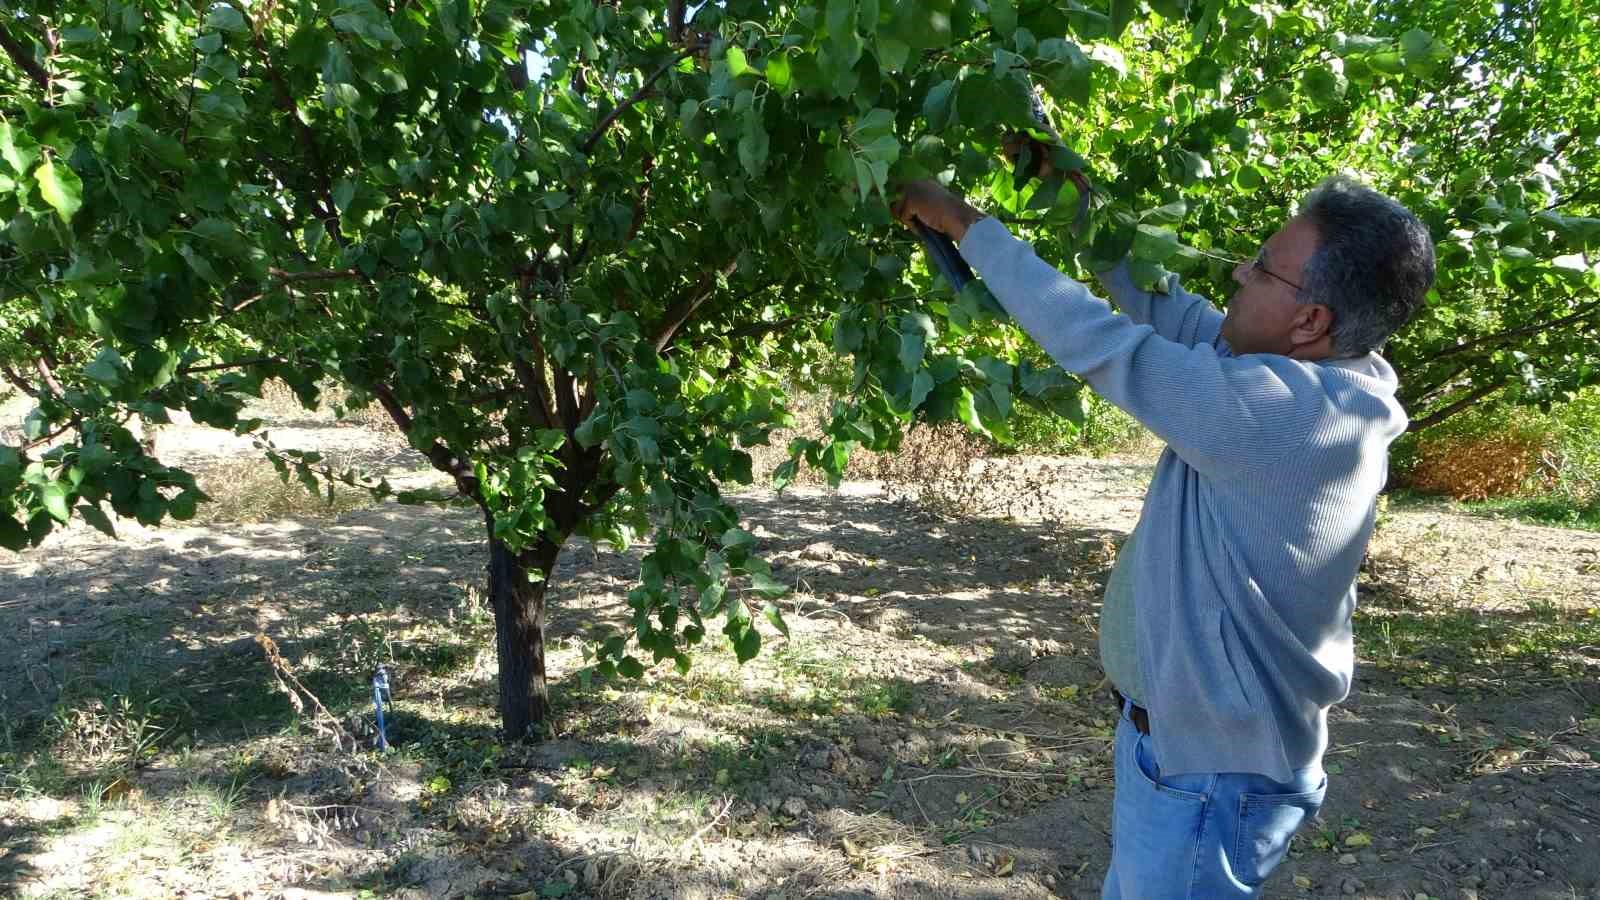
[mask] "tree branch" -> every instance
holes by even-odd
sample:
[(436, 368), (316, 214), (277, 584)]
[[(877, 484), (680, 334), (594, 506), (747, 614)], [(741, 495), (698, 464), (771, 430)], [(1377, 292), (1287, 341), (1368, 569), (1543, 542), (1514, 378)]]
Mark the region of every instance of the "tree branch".
[(4, 375), (5, 379), (25, 394), (38, 399), (38, 392), (22, 376), (8, 365), (0, 365), (0, 372)]
[(675, 44), (680, 43), (683, 39), (686, 20), (685, 15), (686, 0), (670, 0), (668, 11), (669, 41)]
[(224, 308), (220, 318), (225, 318), (246, 308), (267, 296), (276, 289), (295, 282), (346, 279), (358, 279), (362, 274), (354, 270), (322, 270), (298, 272), (289, 272), (275, 267), (268, 271), (280, 281), (261, 292), (244, 299), (234, 306)]
[(54, 376), (51, 367), (44, 356), (35, 359), (35, 367), (42, 379), (53, 396), (58, 399), (65, 399), (65, 390)]
[(594, 130), (580, 145), (580, 151), (587, 155), (607, 130), (624, 111), (646, 97), (652, 85), (681, 61), (699, 52), (703, 47), (697, 40), (693, 45), (676, 54), (647, 78), (638, 89), (622, 101), (602, 118)]
[(26, 452), (36, 447), (44, 445), (54, 440), (73, 428), (79, 423), (72, 421), (65, 424), (50, 434), (41, 437), (35, 440), (23, 444), (17, 449), (21, 452)]
[(211, 364), (199, 366), (185, 366), (178, 369), (178, 374), (191, 374), (201, 372), (215, 371), (260, 365), (273, 364), (287, 364), (289, 360), (276, 357), (263, 357), (228, 363)]
[(520, 383), (522, 392), (534, 415), (537, 424), (542, 428), (551, 428), (555, 427), (545, 389), (544, 379), (542, 374), (543, 364), (536, 368), (513, 352), (511, 359), (513, 369)]
[[(784, 329), (796, 324), (806, 321), (803, 317), (794, 316), (770, 322), (759, 322), (733, 329), (719, 336), (729, 340), (747, 337), (763, 337), (772, 332)], [(709, 342), (710, 338), (692, 341), (690, 346), (699, 347)]]
[[(1469, 367), (1469, 363), (1461, 363), (1453, 368), (1446, 374), (1425, 387), (1410, 391), (1401, 391), (1401, 397), (1404, 403), (1410, 403), (1423, 401), (1437, 391), (1447, 386)], [(1429, 359), (1428, 364), (1434, 361)]]
[[(467, 462), (457, 457), (444, 444), (434, 441), (423, 453), (436, 469), (452, 477), (461, 493), (481, 503), (477, 488), (477, 480)], [(372, 385), (372, 392), (403, 434), (409, 437), (414, 426), (414, 421), (390, 388), (381, 382)]]
[(1481, 337), (1468, 342), (1444, 349), (1433, 357), (1433, 361), (1466, 352), (1488, 344), (1498, 344), (1514, 338), (1554, 328), (1580, 320), (1600, 310), (1600, 301), (1595, 301), (1566, 316), (1547, 322), (1522, 327)]
[(1408, 432), (1419, 431), (1437, 424), (1454, 415), (1465, 410), (1477, 402), (1507, 386), (1505, 382), (1481, 386), (1462, 398), (1420, 419), (1411, 421), (1407, 428)]
[(627, 235), (624, 239), (625, 244), (630, 242), (636, 237), (644, 222), (651, 191), (651, 177), (655, 164), (654, 156), (647, 153), (643, 158), (641, 164), (641, 175), (643, 182), (634, 205), (633, 215)]
[[(271, 63), (271, 56), (262, 38), (261, 31), (256, 31), (253, 43), (261, 57), (263, 68), (274, 87), (278, 107), (287, 114), (312, 160), (314, 173), (321, 181), (322, 196), (310, 206), (322, 221), (329, 235), (342, 250), (346, 245), (337, 206), (333, 199), (331, 182), (326, 167), (320, 158), (314, 136), (309, 127), (299, 116), (297, 103), (281, 75)], [(280, 178), (286, 186), (287, 182)]]
[(576, 388), (576, 380), (571, 371), (563, 366), (557, 365), (552, 367), (553, 371), (555, 401), (561, 426), (571, 437), (581, 422), (578, 413), (580, 404)]
[(689, 295), (671, 306), (665, 311), (652, 339), (652, 346), (657, 354), (662, 353), (671, 343), (678, 330), (690, 319), (697, 310), (715, 291), (718, 274), (724, 279), (732, 274), (737, 265), (737, 259), (726, 264), (716, 271), (705, 273)]
[(41, 65), (28, 54), (25, 48), (14, 40), (2, 21), (0, 23), (0, 45), (15, 65), (22, 69), (48, 96), (51, 80), (49, 74)]

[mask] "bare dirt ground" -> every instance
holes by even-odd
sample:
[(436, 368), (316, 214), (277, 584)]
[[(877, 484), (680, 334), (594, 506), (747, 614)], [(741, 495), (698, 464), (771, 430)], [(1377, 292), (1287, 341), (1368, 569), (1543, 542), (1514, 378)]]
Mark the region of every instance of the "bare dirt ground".
[[(570, 545), (554, 577), (551, 676), (560, 717), (551, 739), (532, 748), (496, 741), (493, 632), (479, 598), (485, 559), (481, 524), (469, 510), (367, 505), (338, 516), (147, 530), (121, 522), (119, 543), (78, 527), (0, 565), (0, 886), (20, 896), (1009, 898), (1096, 897), (1109, 852), (1111, 710), (1094, 649), (1099, 597), (1117, 547), (1136, 521), (1151, 460), (1006, 459), (980, 473), (995, 516), (946, 518), (870, 483), (737, 497), (777, 576), (796, 587), (784, 605), (790, 636), (766, 628), (763, 655), (741, 668), (723, 647), (706, 646), (687, 676), (660, 665), (643, 682), (585, 687), (574, 677), (597, 623), (624, 624), (639, 552)], [(1444, 504), (1410, 504), (1386, 511), (1360, 584), (1358, 689), (1333, 715), (1329, 802), (1266, 890), (1270, 897), (1600, 898), (1600, 535), (1466, 516)], [(389, 436), (312, 421), (277, 442), (403, 469), (406, 456)], [(336, 742), (333, 724), (292, 708), (252, 636), (270, 635), (293, 670), (363, 749)], [(373, 752), (369, 673), (381, 661), (395, 673), (387, 755)], [(212, 448), (211, 462), (181, 433), (163, 438), (164, 454), (224, 467), (236, 448)]]

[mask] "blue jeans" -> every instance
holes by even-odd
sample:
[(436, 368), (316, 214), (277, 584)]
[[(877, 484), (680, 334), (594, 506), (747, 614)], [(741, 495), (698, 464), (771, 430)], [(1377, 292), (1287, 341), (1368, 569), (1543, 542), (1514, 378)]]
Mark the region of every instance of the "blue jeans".
[(1253, 773), (1223, 773), (1162, 776), (1150, 737), (1138, 733), (1125, 706), (1115, 736), (1115, 783), (1111, 865), (1104, 882), (1101, 900), (1164, 900), (1256, 897), (1264, 881), (1285, 856), (1292, 834), (1319, 810), (1326, 792), (1326, 778), (1320, 765), (1298, 771), (1292, 784), (1284, 784)]

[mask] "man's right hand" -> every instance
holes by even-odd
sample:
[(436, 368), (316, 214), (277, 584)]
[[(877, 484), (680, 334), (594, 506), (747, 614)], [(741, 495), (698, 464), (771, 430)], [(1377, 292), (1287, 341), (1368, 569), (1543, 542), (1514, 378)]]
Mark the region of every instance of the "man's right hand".
[(926, 179), (901, 184), (900, 198), (892, 207), (893, 216), (908, 227), (914, 227), (918, 222), (944, 234), (959, 243), (969, 227), (984, 218), (985, 214), (970, 205), (935, 181)]
[(1003, 138), (1001, 147), (1004, 158), (1015, 168), (1025, 146), (1031, 150), (1030, 160), (1027, 175), (1047, 180), (1056, 171), (1050, 160), (1051, 147), (1044, 142), (1025, 132), (1010, 132)]

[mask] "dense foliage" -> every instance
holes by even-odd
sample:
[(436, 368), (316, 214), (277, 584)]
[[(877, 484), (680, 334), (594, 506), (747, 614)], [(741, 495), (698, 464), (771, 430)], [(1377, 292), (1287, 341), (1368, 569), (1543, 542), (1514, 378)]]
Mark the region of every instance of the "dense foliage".
[[(822, 440), (796, 442), (780, 480), (805, 463), (839, 476), (853, 447), (892, 448), (912, 421), (958, 420), (1003, 442), (1019, 401), (1081, 419), (1077, 385), (1000, 319), (979, 285), (956, 297), (941, 289), (888, 213), (884, 195), (899, 178), (940, 175), (1035, 237), (1044, 256), (1079, 274), (1131, 254), (1137, 277), (1153, 285), (1175, 272), (1225, 297), (1228, 271), (1277, 226), (1298, 193), (1332, 169), (1349, 166), (1421, 211), (1442, 242), (1444, 271), (1431, 313), (1394, 350), (1420, 405), (1447, 409), (1519, 378), (1547, 393), (1595, 381), (1596, 276), (1586, 256), (1597, 240), (1594, 84), (1596, 25), (1570, 0), (1527, 7), (1448, 2), (1325, 7), (1112, 0), (1109, 7), (1002, 0), (731, 2), (707, 5), (487, 0), (220, 0), (216, 2), (0, 2), (0, 374), (37, 400), (21, 446), (0, 447), (0, 545), (19, 550), (77, 516), (110, 533), (113, 513), (149, 524), (188, 517), (204, 498), (191, 477), (147, 455), (126, 426), (130, 412), (158, 422), (174, 407), (207, 424), (249, 432), (241, 400), (279, 377), (311, 405), (328, 379), (378, 404), (486, 522), (506, 727), (519, 735), (544, 716), (543, 579), (569, 535), (653, 540), (631, 599), (634, 629), (598, 645), (596, 671), (631, 675), (686, 654), (717, 621), (743, 659), (760, 648), (754, 619), (781, 591), (717, 486), (751, 480), (749, 448), (788, 421), (781, 385), (827, 345), (854, 360), (852, 378)], [(1055, 167), (1085, 172), (1094, 186), (1086, 224), (1074, 180), (1018, 175), (998, 153), (1006, 134), (1032, 126), (1036, 93), (1062, 134)], [(269, 445), (271, 458), (314, 490), (336, 479), (387, 494), (387, 485)]]

